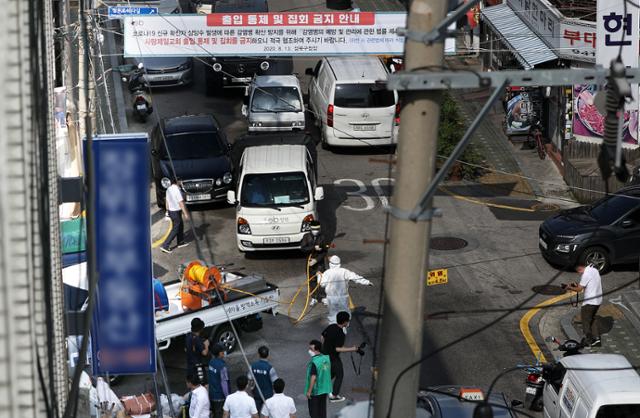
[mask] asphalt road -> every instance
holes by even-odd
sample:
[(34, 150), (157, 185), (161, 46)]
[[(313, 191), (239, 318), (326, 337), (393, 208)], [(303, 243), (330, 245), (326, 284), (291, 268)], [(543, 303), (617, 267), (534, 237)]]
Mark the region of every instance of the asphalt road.
[[(421, 366), (421, 385), (458, 384), (487, 388), (498, 373), (517, 364), (534, 362), (533, 356), (519, 329), (519, 321), (525, 311), (518, 311), (492, 325), (507, 310), (521, 303), (531, 306), (546, 298), (532, 294), (532, 286), (546, 283), (557, 272), (538, 255), (537, 230), (543, 214), (511, 217), (487, 207), (442, 193), (435, 198), (435, 205), (443, 210), (444, 216), (434, 221), (433, 236), (462, 238), (468, 244), (460, 250), (431, 252), (430, 268), (448, 268), (448, 284), (427, 287), (424, 326), (424, 353), (429, 357)], [(342, 258), (344, 266), (370, 279), (376, 285), (370, 288), (352, 287), (352, 299), (365, 313), (353, 321), (346, 344), (357, 344), (361, 341), (374, 342), (383, 267), (383, 245), (385, 233), (385, 207), (389, 205), (390, 186), (394, 168), (386, 163), (392, 151), (367, 148), (330, 152), (319, 149), (319, 182), (325, 189), (325, 200), (319, 204), (320, 217), (327, 233), (335, 238), (335, 253)], [(260, 273), (282, 288), (282, 300), (290, 300), (304, 279), (305, 259), (295, 252), (260, 254), (247, 258), (235, 248), (234, 209), (223, 204), (213, 207), (193, 207), (193, 216), (196, 234), (208, 262), (234, 263), (234, 267)], [(288, 384), (286, 392), (296, 399), (301, 418), (307, 415), (306, 403), (302, 394), (307, 345), (310, 339), (317, 338), (324, 325), (324, 307), (316, 307), (302, 323), (294, 326), (286, 315), (288, 307), (284, 306), (279, 315), (265, 318), (263, 330), (243, 335), (242, 340), (252, 361), (259, 345), (266, 344), (272, 348), (272, 362)], [(229, 93), (220, 98), (205, 96), (203, 70), (197, 62), (194, 84), (187, 88), (153, 90), (154, 114), (145, 126), (131, 122), (130, 131), (150, 130), (158, 117), (168, 117), (186, 114), (211, 113), (217, 117), (232, 141), (247, 129), (240, 112), (242, 92)], [(371, 383), (372, 354), (370, 350), (364, 358), (361, 375), (355, 375), (348, 356), (343, 360), (346, 368), (344, 395), (353, 400), (366, 400)], [(174, 278), (179, 264), (199, 257), (194, 244), (168, 255), (154, 249), (154, 272), (163, 282)], [(168, 368), (172, 392), (183, 393), (186, 389), (183, 381), (184, 353), (179, 340), (163, 356)], [(514, 398), (523, 399), (525, 373), (515, 372), (500, 378), (495, 388)], [(151, 381), (144, 377), (129, 377), (115, 388), (119, 394), (139, 392), (151, 386)], [(615, 286), (630, 278), (633, 273), (622, 270), (606, 275), (605, 287)], [(245, 371), (240, 354), (234, 353), (229, 356), (233, 377)], [(304, 75), (304, 68), (313, 65), (315, 59), (295, 61), (296, 73)], [(464, 184), (455, 186), (459, 194), (475, 194), (473, 187)], [(563, 273), (554, 284), (576, 279), (571, 273)], [(295, 315), (302, 309), (298, 301), (292, 309)], [(301, 81), (306, 92), (306, 77), (302, 75)], [(339, 404), (330, 406), (331, 411), (339, 410)], [(159, 210), (152, 205), (152, 215)], [(489, 309), (499, 312), (482, 312)]]

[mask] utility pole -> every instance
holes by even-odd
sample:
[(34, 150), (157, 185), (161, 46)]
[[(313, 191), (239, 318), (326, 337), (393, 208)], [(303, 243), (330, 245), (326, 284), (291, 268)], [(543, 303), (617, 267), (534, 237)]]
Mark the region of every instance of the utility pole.
[[(408, 215), (414, 208), (434, 176), (438, 133), (441, 93), (436, 90), (426, 91), (407, 91), (402, 97), (401, 121), (398, 145), (397, 173), (392, 200), (392, 214), (390, 218), (390, 243), (384, 285), (384, 304), (379, 355), (379, 379), (376, 387), (375, 418), (386, 418), (391, 402), (392, 391), (395, 380), (406, 367), (420, 358), (422, 354), (422, 335), (424, 304), (424, 296), (431, 225), (430, 218), (414, 221), (408, 220)], [(408, 20), (408, 31), (428, 32), (446, 17), (448, 2), (440, 0), (413, 0), (410, 5)], [(416, 399), (420, 367), (415, 367), (403, 375), (395, 392), (389, 417), (414, 418), (416, 413)], [(424, 67), (442, 67), (444, 53), (443, 42), (430, 45), (407, 38), (405, 42), (405, 68), (407, 72)]]

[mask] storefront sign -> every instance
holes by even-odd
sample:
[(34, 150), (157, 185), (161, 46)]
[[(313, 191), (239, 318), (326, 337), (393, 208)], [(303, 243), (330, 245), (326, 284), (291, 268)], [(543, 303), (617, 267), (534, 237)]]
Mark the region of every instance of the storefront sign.
[(155, 373), (156, 368), (155, 347), (155, 326), (153, 301), (149, 201), (149, 146), (147, 134), (98, 135), (93, 142), (96, 195), (95, 219), (96, 265), (99, 277), (96, 303), (91, 330), (93, 369), (94, 375), (114, 374), (123, 375), (130, 374)]
[(561, 57), (571, 59), (594, 62), (596, 57), (596, 30), (594, 22), (587, 22), (576, 20), (571, 20), (565, 19), (560, 24), (560, 40), (558, 53)]
[(506, 100), (506, 129), (507, 135), (523, 135), (528, 133), (531, 125), (536, 119), (541, 121), (542, 103), (539, 88), (532, 88), (513, 86), (507, 87)]
[(271, 56), (364, 54), (379, 55), (401, 55), (404, 50), (404, 38), (397, 35), (395, 30), (406, 25), (406, 13), (340, 12), (289, 12), (285, 13), (223, 13), (203, 15), (171, 15), (126, 17), (124, 27), (124, 56), (129, 57), (152, 56)]
[(560, 21), (562, 16), (546, 0), (507, 0), (507, 3), (512, 10), (516, 11), (517, 15), (546, 43), (553, 48), (557, 48), (559, 44), (560, 28)]

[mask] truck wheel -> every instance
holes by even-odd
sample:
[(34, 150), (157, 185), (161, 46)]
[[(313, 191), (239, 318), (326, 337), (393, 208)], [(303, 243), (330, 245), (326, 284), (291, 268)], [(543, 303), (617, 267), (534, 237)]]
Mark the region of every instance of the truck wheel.
[(215, 343), (220, 344), (224, 347), (226, 352), (229, 353), (233, 352), (237, 346), (237, 340), (235, 335), (230, 325), (224, 324), (219, 327), (216, 331), (213, 341)]
[(588, 265), (592, 265), (597, 268), (600, 273), (605, 273), (609, 270), (610, 266), (610, 260), (609, 255), (606, 249), (602, 247), (595, 246), (587, 248), (583, 251), (579, 258), (579, 264)]

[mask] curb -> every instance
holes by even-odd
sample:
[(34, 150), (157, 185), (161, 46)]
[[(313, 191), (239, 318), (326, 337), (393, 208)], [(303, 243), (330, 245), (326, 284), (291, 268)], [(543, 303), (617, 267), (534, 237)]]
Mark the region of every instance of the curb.
[(562, 328), (567, 338), (579, 341), (582, 339), (573, 325), (573, 320), (575, 317), (575, 312), (571, 311), (563, 315), (560, 322)]

